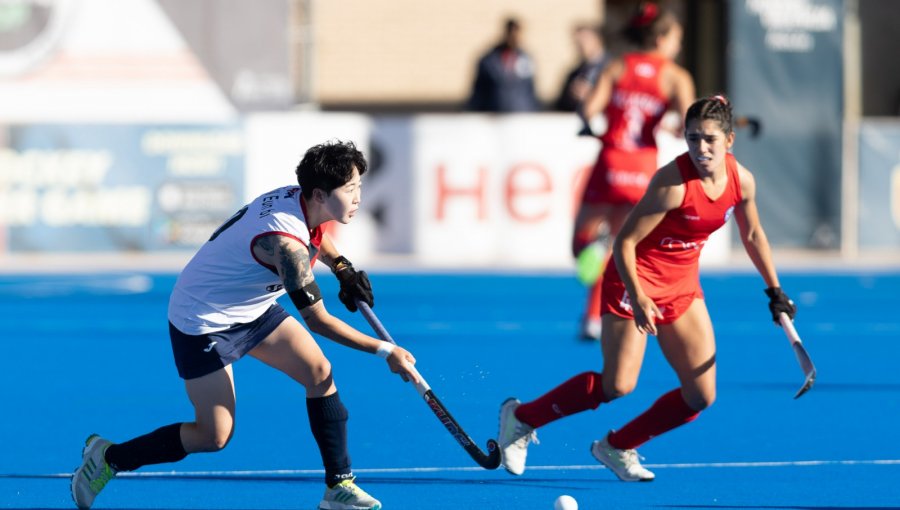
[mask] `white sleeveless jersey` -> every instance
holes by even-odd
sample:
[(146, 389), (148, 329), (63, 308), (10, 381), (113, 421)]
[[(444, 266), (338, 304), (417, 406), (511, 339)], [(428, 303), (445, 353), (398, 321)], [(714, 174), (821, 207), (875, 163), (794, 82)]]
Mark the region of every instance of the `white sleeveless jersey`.
[(178, 277), (169, 301), (168, 320), (179, 330), (188, 335), (206, 334), (226, 329), (236, 324), (251, 322), (261, 316), (285, 291), (275, 268), (259, 261), (253, 256), (252, 245), (257, 238), (267, 235), (282, 235), (292, 237), (303, 243), (309, 250), (311, 263), (314, 263), (322, 237), (322, 228), (308, 229), (304, 205), (299, 186), (286, 186), (261, 195), (226, 221), (197, 252)]

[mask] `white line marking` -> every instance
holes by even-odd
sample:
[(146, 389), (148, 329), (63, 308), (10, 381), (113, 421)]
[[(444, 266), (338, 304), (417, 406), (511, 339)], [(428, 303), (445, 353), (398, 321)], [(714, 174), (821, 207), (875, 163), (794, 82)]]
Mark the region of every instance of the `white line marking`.
[[(726, 462), (655, 464), (645, 464), (645, 467), (657, 469), (727, 468), (795, 467), (806, 467), (829, 466), (900, 465), (900, 459), (887, 459), (883, 460), (819, 460), (795, 461)], [(127, 472), (119, 473), (116, 478), (159, 478), (250, 477), (316, 475), (324, 474), (324, 470), (320, 469), (301, 470), (244, 470)], [(369, 474), (439, 473), (444, 472), (484, 472), (484, 468), (476, 467), (409, 467), (405, 468), (370, 468), (354, 469), (354, 473)], [(547, 465), (545, 466), (528, 466), (528, 470), (535, 471), (597, 470), (607, 469), (601, 465)], [(71, 478), (71, 472), (44, 475), (8, 474), (0, 474), (0, 478)]]

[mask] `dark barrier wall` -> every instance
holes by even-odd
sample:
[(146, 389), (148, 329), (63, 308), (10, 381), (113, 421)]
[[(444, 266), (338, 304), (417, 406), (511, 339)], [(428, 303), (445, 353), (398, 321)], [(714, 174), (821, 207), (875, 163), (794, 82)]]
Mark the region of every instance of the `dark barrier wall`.
[(838, 248), (840, 241), (840, 209), (842, 98), (842, 19), (844, 6), (842, 0), (729, 0), (729, 45), (727, 49), (728, 92), (734, 102), (736, 113), (756, 117), (761, 121), (762, 130), (758, 138), (752, 139), (739, 131), (734, 154), (756, 176), (760, 214), (770, 240), (774, 244), (783, 247)]

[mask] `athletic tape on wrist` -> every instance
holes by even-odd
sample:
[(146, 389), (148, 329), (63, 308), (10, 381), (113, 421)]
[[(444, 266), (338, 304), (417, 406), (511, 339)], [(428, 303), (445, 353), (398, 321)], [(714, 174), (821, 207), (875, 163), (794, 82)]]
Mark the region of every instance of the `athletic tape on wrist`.
[(375, 354), (379, 357), (384, 359), (388, 358), (393, 351), (394, 351), (395, 345), (386, 341), (382, 341), (378, 346)]

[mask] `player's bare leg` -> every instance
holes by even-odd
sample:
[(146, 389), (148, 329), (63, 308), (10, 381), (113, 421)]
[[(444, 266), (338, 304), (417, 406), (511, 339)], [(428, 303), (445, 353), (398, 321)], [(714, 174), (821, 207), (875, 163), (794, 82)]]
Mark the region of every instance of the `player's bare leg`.
[(381, 508), (381, 503), (355, 484), (355, 478), (352, 474), (347, 446), (346, 423), (349, 415), (340, 400), (332, 375), (331, 365), (308, 331), (299, 324), (295, 318), (291, 317), (284, 320), (266, 339), (250, 352), (252, 356), (284, 373), (305, 387), (310, 426), (319, 448), (326, 471), (326, 490), (319, 504), (319, 510), (350, 510), (363, 509), (376, 510)]
[(181, 442), (187, 453), (219, 451), (227, 445), (233, 435), (236, 409), (233, 373), (232, 367), (229, 365), (214, 372), (198, 378), (186, 380), (185, 385), (189, 397), (194, 407), (196, 421), (181, 424)]
[[(605, 314), (603, 318), (603, 332), (601, 343), (604, 358), (603, 379), (604, 394), (609, 401), (631, 393), (636, 386), (647, 345), (647, 336), (636, 328), (633, 320), (619, 317), (612, 314)], [(635, 449), (618, 449), (609, 444), (607, 436), (592, 443), (591, 452), (594, 458), (606, 466), (623, 481), (648, 481), (654, 478), (654, 474), (641, 466)]]
[(608, 466), (624, 481), (645, 481), (654, 479), (654, 475), (640, 465), (636, 448), (651, 439), (696, 419), (700, 411), (711, 405), (715, 397), (715, 346), (711, 323), (703, 300), (696, 299), (690, 306), (687, 311), (672, 324), (658, 326), (658, 340), (664, 354), (680, 379), (681, 385), (659, 397), (650, 408), (617, 431), (612, 432), (602, 441), (595, 442), (592, 448), (595, 457)]
[(631, 393), (636, 386), (645, 354), (647, 342), (647, 336), (636, 329), (634, 320), (623, 318), (610, 313), (602, 316), (603, 330), (601, 341), (601, 347), (603, 355), (603, 376), (602, 380), (604, 395), (609, 401)]
[(301, 326), (297, 320), (292, 317), (285, 320), (262, 342), (248, 354), (286, 374), (305, 388), (307, 398), (316, 398), (331, 395), (337, 391), (332, 377), (331, 365), (319, 346), (307, 330)]
[(672, 324), (659, 327), (659, 344), (664, 355), (675, 371), (681, 383), (682, 394), (687, 404), (696, 411), (701, 411), (712, 405), (716, 396), (716, 350), (713, 328), (704, 299), (695, 299), (687, 311)]

